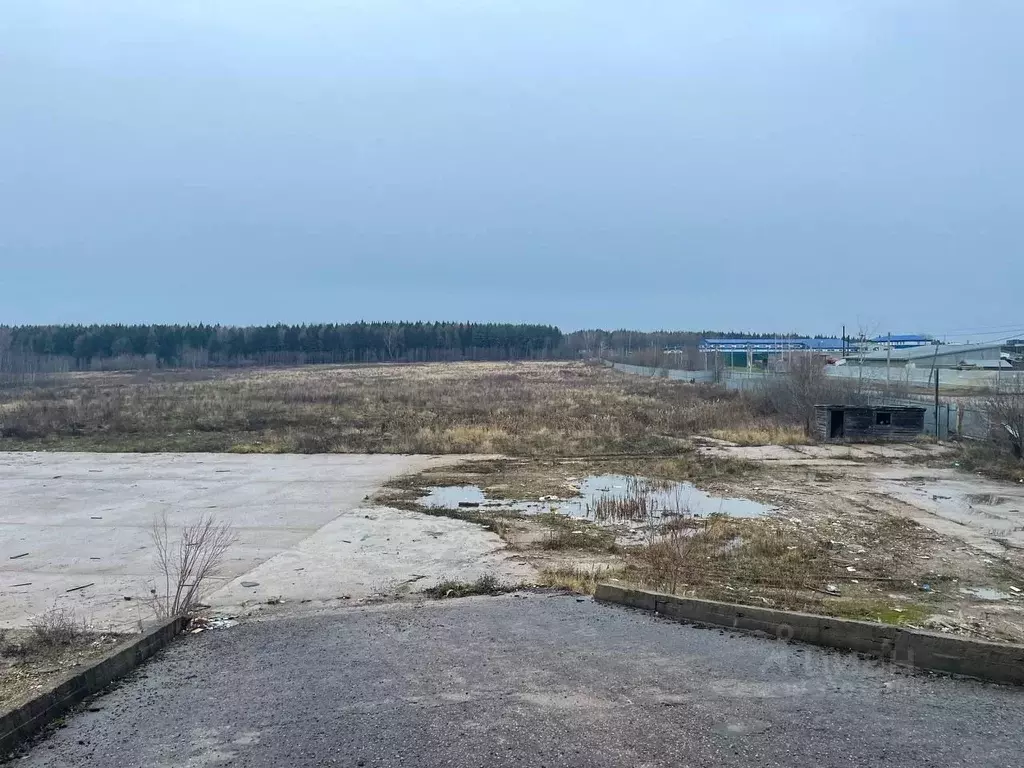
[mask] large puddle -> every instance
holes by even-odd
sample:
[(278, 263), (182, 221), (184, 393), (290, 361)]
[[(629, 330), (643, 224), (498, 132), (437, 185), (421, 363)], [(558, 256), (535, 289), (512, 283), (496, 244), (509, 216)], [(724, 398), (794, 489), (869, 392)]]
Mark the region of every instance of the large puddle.
[(674, 516), (703, 518), (716, 514), (747, 518), (758, 517), (771, 512), (775, 508), (747, 499), (712, 496), (689, 483), (665, 482), (624, 475), (589, 476), (580, 482), (577, 495), (569, 498), (543, 497), (537, 501), (513, 501), (488, 499), (480, 487), (473, 485), (434, 487), (418, 501), (421, 505), (432, 508), (457, 509), (487, 508), (509, 510), (525, 514), (556, 513), (600, 523), (642, 522), (655, 521)]

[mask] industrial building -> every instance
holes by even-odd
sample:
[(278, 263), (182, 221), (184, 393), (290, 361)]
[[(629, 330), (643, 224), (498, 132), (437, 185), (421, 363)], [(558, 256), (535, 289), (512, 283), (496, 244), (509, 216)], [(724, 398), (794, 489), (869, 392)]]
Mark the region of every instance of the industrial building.
[(763, 364), (770, 358), (797, 352), (814, 353), (838, 356), (849, 350), (849, 343), (837, 338), (721, 338), (721, 339), (703, 339), (698, 347), (700, 352), (717, 354), (725, 366), (745, 367), (749, 364)]
[(884, 336), (877, 336), (869, 341), (875, 345), (881, 344), (889, 346), (893, 349), (901, 349), (932, 345), (936, 343), (932, 337), (915, 334), (906, 334), (892, 335), (891, 334)]
[(940, 344), (890, 349), (878, 349), (863, 353), (847, 356), (847, 364), (856, 365), (861, 363), (865, 366), (885, 366), (915, 368), (1000, 369), (1009, 369), (1014, 368), (1010, 352), (1006, 350), (1004, 341), (982, 344), (944, 345)]

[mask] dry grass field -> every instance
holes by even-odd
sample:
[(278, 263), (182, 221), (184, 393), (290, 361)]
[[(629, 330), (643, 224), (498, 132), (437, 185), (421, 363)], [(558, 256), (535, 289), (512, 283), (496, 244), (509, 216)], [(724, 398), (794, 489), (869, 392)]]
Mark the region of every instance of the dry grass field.
[(680, 439), (716, 430), (777, 431), (777, 426), (752, 414), (747, 401), (719, 389), (624, 375), (601, 366), (577, 362), (559, 363), (471, 363), (349, 367), (337, 366), (231, 371), (171, 371), (152, 373), (67, 374), (32, 385), (0, 388), (0, 450), (39, 449), (120, 451), (158, 451), (462, 453), (499, 453), (522, 456), (557, 456), (670, 453), (678, 448)]

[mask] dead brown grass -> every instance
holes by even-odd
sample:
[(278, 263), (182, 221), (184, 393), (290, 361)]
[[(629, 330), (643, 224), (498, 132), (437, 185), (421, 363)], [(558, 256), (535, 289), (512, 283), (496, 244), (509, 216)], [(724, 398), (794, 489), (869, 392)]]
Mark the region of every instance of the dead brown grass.
[(828, 552), (820, 543), (772, 520), (745, 521), (715, 515), (703, 521), (682, 520), (667, 524), (637, 555), (641, 582), (672, 593), (684, 588), (718, 587), (741, 591), (751, 588), (784, 592), (803, 592), (822, 583), (830, 571)]
[(809, 439), (805, 429), (801, 427), (773, 424), (763, 419), (759, 419), (755, 424), (724, 429), (714, 429), (709, 432), (709, 436), (743, 446), (780, 445), (806, 445)]
[(752, 418), (747, 403), (734, 393), (671, 381), (630, 377), (600, 366), (572, 363), (469, 363), (356, 367), (324, 366), (289, 369), (262, 369), (239, 372), (175, 371), (152, 374), (67, 374), (39, 386), (0, 389), (0, 448), (154, 451), (158, 450), (268, 452), (500, 453), (531, 456), (672, 453), (681, 439), (711, 430), (743, 427)]
[(43, 614), (34, 618), (25, 629), (0, 630), (0, 708), (38, 693), (42, 686), (75, 668), (106, 653), (125, 638), (121, 634), (99, 631), (82, 620), (70, 609), (55, 606)]

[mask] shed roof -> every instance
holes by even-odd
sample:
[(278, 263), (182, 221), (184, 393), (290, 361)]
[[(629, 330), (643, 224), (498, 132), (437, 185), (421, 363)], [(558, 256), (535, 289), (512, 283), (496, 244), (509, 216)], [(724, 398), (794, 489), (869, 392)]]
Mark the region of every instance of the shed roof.
[(892, 412), (901, 411), (912, 412), (919, 411), (923, 412), (927, 409), (922, 406), (887, 405), (883, 404), (857, 405), (828, 404), (821, 404), (813, 406), (816, 408), (822, 408), (830, 410), (862, 410)]

